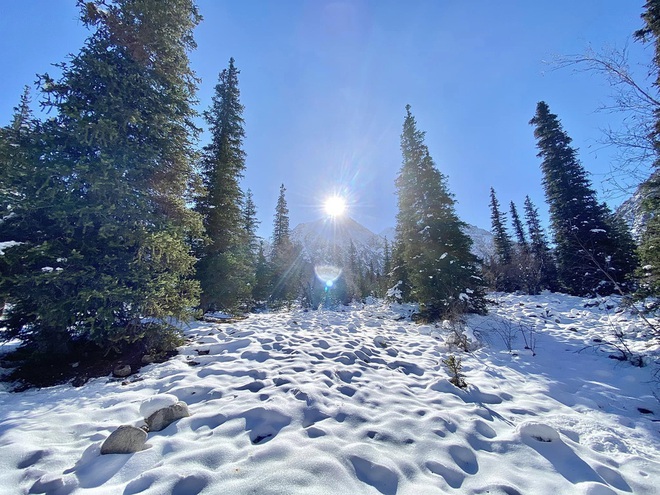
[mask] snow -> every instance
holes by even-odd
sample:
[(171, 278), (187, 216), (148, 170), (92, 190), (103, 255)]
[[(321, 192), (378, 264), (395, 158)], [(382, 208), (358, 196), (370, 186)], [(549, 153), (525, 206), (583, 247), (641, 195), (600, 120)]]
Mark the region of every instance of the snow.
[[(617, 327), (631, 333), (630, 349), (657, 357), (659, 349), (635, 315), (617, 309), (615, 298), (592, 300), (547, 293), (539, 296), (492, 294), (491, 315), (468, 317), (465, 332), (474, 343), (469, 354), (450, 345), (456, 324), (414, 324), (408, 317), (414, 308), (403, 305), (362, 304), (339, 311), (300, 311), (250, 315), (247, 319), (223, 323), (197, 322), (186, 329), (189, 342), (172, 361), (143, 367), (137, 380), (93, 379), (80, 389), (65, 385), (16, 393), (0, 391), (0, 493), (196, 494), (201, 493), (316, 494), (339, 493), (372, 494), (655, 494), (660, 474), (659, 403), (652, 394), (654, 367), (636, 368), (608, 357), (614, 350), (611, 335)], [(150, 432), (146, 449), (133, 455), (100, 455), (100, 443), (121, 424), (140, 425), (153, 408), (177, 400), (188, 403), (191, 414), (159, 432)], [(519, 333), (508, 350), (496, 328), (506, 322), (536, 337), (535, 357)], [(452, 354), (461, 358), (467, 389), (452, 386), (442, 360)]]
[(21, 243), (14, 241), (2, 241), (4, 242), (0, 242), (0, 256), (4, 255), (4, 251), (9, 248), (17, 245), (22, 244)]

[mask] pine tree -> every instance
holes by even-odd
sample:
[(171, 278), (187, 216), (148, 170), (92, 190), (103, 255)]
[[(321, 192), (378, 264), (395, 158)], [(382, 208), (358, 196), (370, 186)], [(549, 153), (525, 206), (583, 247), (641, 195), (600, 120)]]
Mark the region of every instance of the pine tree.
[(290, 244), (289, 213), (285, 195), (286, 191), (284, 184), (281, 184), (274, 217), (273, 228), (273, 250), (275, 253), (288, 249)]
[(423, 313), (429, 318), (434, 318), (455, 310), (483, 311), (485, 307), (481, 282), (478, 272), (476, 259), (470, 252), (471, 240), (462, 230), (463, 225), (454, 212), (454, 200), (447, 187), (447, 179), (437, 169), (424, 142), (424, 132), (418, 130), (408, 104), (401, 137), (403, 164), (396, 181), (398, 201), (395, 258), (400, 265), (393, 270), (393, 274), (409, 284), (410, 294), (404, 293), (404, 297), (409, 297), (419, 302)]
[(206, 233), (210, 241), (198, 263), (197, 270), (202, 289), (201, 305), (204, 310), (235, 310), (250, 297), (253, 274), (249, 244), (255, 239), (249, 239), (243, 209), (243, 195), (239, 183), (245, 168), (245, 153), (242, 147), (244, 135), (243, 106), (240, 102), (240, 91), (238, 85), (239, 72), (231, 57), (228, 67), (220, 73), (210, 109), (203, 114), (211, 131), (211, 143), (204, 147), (202, 166), (203, 179), (207, 194), (198, 201), (197, 210), (202, 214)]
[(606, 220), (606, 214), (597, 200), (586, 172), (577, 159), (577, 153), (570, 145), (571, 139), (563, 129), (556, 115), (552, 114), (545, 102), (539, 102), (535, 115), (529, 123), (536, 127), (534, 132), (539, 150), (538, 156), (542, 159), (543, 183), (550, 210), (551, 225), (553, 230), (559, 280), (564, 289), (572, 295), (587, 295), (599, 293), (611, 293), (617, 284), (623, 284), (633, 268), (627, 255), (622, 255), (622, 246), (615, 245), (616, 239)]
[[(655, 123), (652, 135), (655, 156), (652, 175), (641, 185), (645, 198), (642, 204), (643, 209), (648, 219), (641, 237), (638, 253), (641, 267), (637, 272), (639, 283), (638, 298), (652, 297), (655, 301), (653, 309), (660, 307), (660, 111), (655, 109)], [(635, 32), (635, 38), (645, 43), (651, 42), (654, 48), (653, 69), (656, 88), (660, 88), (660, 0), (648, 0), (645, 5), (645, 10), (641, 17), (644, 22), (643, 28)]]
[(512, 247), (512, 243), (505, 226), (506, 218), (506, 214), (500, 211), (500, 206), (495, 194), (494, 188), (490, 187), (490, 197), (491, 219), (492, 231), (494, 238), (495, 249), (499, 259), (499, 263), (504, 266), (511, 264)]
[(547, 289), (554, 291), (558, 290), (557, 279), (557, 272), (555, 263), (547, 241), (545, 233), (542, 227), (537, 209), (529, 197), (530, 196), (526, 196), (524, 206), (525, 218), (530, 239), (530, 252), (533, 257), (535, 264), (538, 264), (538, 290)]
[(245, 201), (242, 214), (243, 216), (243, 226), (247, 239), (247, 245), (250, 252), (254, 255), (256, 255), (259, 249), (260, 245), (259, 239), (257, 235), (257, 229), (260, 223), (257, 217), (257, 212), (255, 203), (254, 203), (252, 191), (248, 189), (245, 196)]
[[(57, 82), (47, 75), (41, 77), (41, 87), (47, 104), (58, 112), (56, 116), (39, 125), (35, 140), (24, 148), (31, 158), (30, 168), (38, 172), (35, 180), (17, 180), (11, 187), (30, 200), (17, 205), (10, 220), (2, 223), (3, 234), (21, 243), (4, 258), (7, 265), (1, 284), (11, 306), (6, 326), (30, 345), (35, 344), (42, 351), (66, 349), (73, 339), (89, 340), (107, 348), (117, 348), (166, 328), (167, 317), (185, 317), (197, 301), (198, 285), (192, 278), (194, 262), (186, 242), (202, 226), (197, 215), (186, 207), (187, 193), (193, 174), (194, 151), (191, 141), (196, 132), (192, 122), (196, 79), (189, 67), (187, 51), (195, 46), (191, 32), (200, 19), (192, 0), (117, 0), (113, 2), (80, 2), (84, 24), (97, 27), (78, 54), (62, 67), (62, 78)], [(26, 234), (25, 226), (29, 225), (32, 233)]]
[(296, 297), (301, 275), (300, 252), (300, 247), (293, 244), (290, 237), (289, 222), (289, 211), (285, 195), (286, 191), (285, 185), (281, 184), (273, 222), (272, 251), (271, 259), (273, 270), (272, 288), (271, 299), (277, 302), (290, 302)]
[(517, 241), (520, 247), (525, 251), (527, 251), (529, 247), (522, 223), (519, 216), (515, 203), (512, 200), (510, 203), (510, 209), (512, 225), (516, 236)]

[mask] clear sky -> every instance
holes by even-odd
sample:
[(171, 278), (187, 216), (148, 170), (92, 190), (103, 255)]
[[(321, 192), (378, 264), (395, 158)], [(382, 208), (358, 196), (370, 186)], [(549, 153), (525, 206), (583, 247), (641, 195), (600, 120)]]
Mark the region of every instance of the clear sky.
[[(410, 104), (438, 168), (448, 176), (450, 190), (456, 195), (458, 215), (466, 222), (490, 229), (489, 188), (494, 187), (503, 206), (513, 200), (520, 206), (528, 193), (547, 219), (533, 129), (528, 124), (538, 100), (546, 100), (573, 140), (597, 190), (610, 167), (611, 153), (599, 149), (600, 128), (617, 122), (611, 114), (594, 112), (606, 99), (610, 89), (599, 77), (566, 69), (557, 71), (546, 63), (556, 56), (581, 53), (587, 47), (624, 46), (628, 41), (634, 60), (649, 61), (653, 52), (631, 41), (631, 34), (641, 26), (642, 0), (478, 0), (467, 2), (456, 0), (198, 0), (204, 20), (196, 30), (197, 50), (191, 54), (192, 66), (202, 80), (198, 95), (201, 111), (208, 106), (219, 73), (233, 56), (240, 71), (241, 102), (245, 105), (247, 168), (243, 185), (253, 191), (263, 234), (269, 236), (280, 182), (286, 185), (291, 225), (320, 218), (323, 199), (337, 190), (349, 194), (351, 216), (376, 233), (395, 224), (396, 206), (394, 181), (401, 164), (399, 140), (406, 104)], [(58, 73), (51, 65), (78, 51), (88, 33), (80, 23), (74, 0), (0, 1), (0, 124), (7, 124), (24, 85), (34, 83), (37, 73)], [(622, 198), (611, 198), (611, 204), (617, 205)]]

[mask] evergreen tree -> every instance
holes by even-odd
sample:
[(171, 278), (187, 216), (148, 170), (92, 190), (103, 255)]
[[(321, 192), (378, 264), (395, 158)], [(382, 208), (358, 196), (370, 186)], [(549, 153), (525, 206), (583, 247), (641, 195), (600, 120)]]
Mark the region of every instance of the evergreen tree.
[(476, 257), (470, 253), (471, 240), (462, 230), (463, 224), (456, 215), (454, 208), (454, 200), (447, 187), (447, 179), (437, 169), (424, 142), (424, 132), (418, 130), (408, 104), (401, 137), (403, 164), (396, 181), (398, 208), (396, 232), (396, 258), (399, 265), (392, 272), (403, 282), (409, 284), (410, 292), (404, 291), (404, 297), (409, 297), (419, 302), (423, 313), (431, 319), (455, 310), (483, 311), (485, 307), (481, 280), (478, 274)]
[(257, 229), (260, 223), (257, 217), (257, 212), (255, 203), (254, 203), (252, 191), (248, 189), (245, 196), (245, 201), (243, 211), (243, 226), (247, 239), (247, 245), (251, 253), (256, 256), (258, 252), (260, 245), (259, 239), (257, 235)]
[(527, 239), (524, 231), (523, 226), (516, 208), (515, 204), (512, 200), (510, 203), (510, 209), (512, 225), (516, 236), (517, 241), (520, 247), (525, 251), (527, 251), (529, 247)]
[(255, 275), (255, 281), (252, 292), (253, 299), (258, 303), (267, 302), (272, 293), (273, 271), (273, 267), (271, 263), (265, 256), (263, 242), (261, 242), (259, 246), (256, 258)]
[(506, 218), (506, 214), (500, 211), (500, 206), (495, 194), (494, 190), (491, 186), (490, 193), (491, 222), (492, 228), (492, 232), (494, 236), (494, 241), (496, 252), (498, 256), (500, 264), (505, 266), (511, 264), (512, 243), (505, 226)]
[(533, 261), (538, 265), (538, 289), (548, 289), (554, 291), (558, 289), (557, 280), (557, 272), (555, 263), (547, 241), (545, 233), (542, 227), (537, 209), (529, 197), (530, 196), (526, 196), (524, 206), (525, 218), (530, 239), (530, 252), (533, 257)]
[(273, 271), (271, 298), (277, 302), (291, 302), (297, 295), (301, 280), (300, 247), (293, 244), (290, 238), (289, 221), (289, 211), (285, 195), (286, 189), (283, 183), (280, 188), (273, 224), (273, 238), (271, 259)]
[[(651, 176), (643, 183), (642, 188), (645, 197), (642, 206), (648, 218), (645, 228), (642, 234), (638, 253), (641, 267), (637, 273), (640, 285), (637, 296), (641, 298), (651, 297), (655, 299), (653, 309), (660, 307), (660, 109), (656, 108), (654, 112), (655, 124), (651, 138), (652, 138), (655, 157)], [(660, 0), (648, 0), (645, 5), (645, 10), (641, 17), (645, 25), (635, 33), (635, 38), (640, 41), (652, 43), (654, 48), (653, 71), (655, 78), (654, 86), (660, 89)]]
[(575, 295), (587, 295), (599, 293), (611, 293), (617, 284), (623, 284), (634, 267), (630, 262), (630, 257), (622, 252), (624, 246), (616, 245), (617, 239), (606, 220), (606, 213), (597, 201), (586, 172), (577, 159), (577, 153), (570, 145), (571, 139), (563, 129), (556, 115), (552, 114), (545, 102), (539, 102), (535, 115), (529, 123), (536, 127), (534, 132), (539, 150), (538, 156), (542, 159), (543, 183), (550, 210), (551, 225), (553, 230), (559, 280), (565, 291)]
[(202, 290), (201, 303), (203, 310), (234, 310), (250, 297), (253, 274), (248, 246), (250, 241), (246, 229), (243, 208), (243, 195), (239, 183), (245, 168), (245, 153), (242, 148), (244, 135), (243, 106), (240, 102), (240, 91), (238, 85), (239, 72), (231, 57), (228, 67), (220, 73), (210, 109), (203, 114), (210, 128), (212, 142), (205, 147), (202, 162), (202, 174), (207, 194), (198, 201), (197, 210), (202, 214), (206, 233), (210, 241), (198, 263), (197, 271)]
[(167, 327), (167, 317), (184, 317), (197, 300), (199, 286), (191, 278), (195, 264), (185, 240), (201, 228), (198, 216), (186, 207), (186, 194), (193, 175), (192, 119), (196, 78), (189, 67), (187, 51), (195, 46), (191, 32), (200, 19), (192, 0), (119, 0), (80, 3), (83, 23), (96, 29), (79, 53), (63, 65), (59, 82), (46, 75), (40, 79), (46, 105), (55, 108), (57, 115), (37, 127), (28, 143), (20, 143), (17, 152), (29, 157), (27, 168), (36, 172), (33, 179), (13, 175), (10, 188), (27, 200), (13, 205), (12, 214), (2, 222), (0, 237), (21, 242), (6, 253), (0, 290), (11, 304), (5, 336), (18, 336), (41, 351), (65, 350), (73, 339), (92, 341), (109, 348), (148, 337)]
[(289, 213), (285, 195), (286, 191), (284, 184), (281, 184), (278, 198), (276, 208), (273, 225), (273, 250), (275, 253), (288, 249), (290, 244)]

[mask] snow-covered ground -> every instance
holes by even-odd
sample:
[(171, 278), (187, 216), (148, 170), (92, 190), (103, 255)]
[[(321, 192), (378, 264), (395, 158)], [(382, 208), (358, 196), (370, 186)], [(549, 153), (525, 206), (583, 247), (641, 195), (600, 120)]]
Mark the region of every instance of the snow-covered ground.
[[(146, 366), (127, 385), (101, 377), (78, 389), (67, 385), (18, 393), (0, 392), (0, 493), (207, 494), (435, 494), (656, 494), (660, 492), (660, 404), (652, 394), (654, 366), (639, 368), (608, 358), (612, 351), (604, 342), (617, 326), (641, 337), (631, 343), (634, 350), (657, 354), (657, 346), (649, 345), (642, 325), (628, 313), (616, 313), (607, 302), (585, 308), (591, 301), (554, 294), (532, 297), (499, 294), (489, 316), (469, 318), (467, 334), (481, 336), (484, 342), (467, 353), (450, 346), (451, 328), (417, 324), (400, 318), (405, 309), (379, 305), (350, 308), (343, 312), (318, 311), (252, 315), (239, 323), (198, 323), (186, 330), (191, 342), (170, 362)], [(192, 415), (149, 435), (146, 450), (133, 454), (99, 455), (102, 441), (121, 424), (141, 425), (140, 404), (158, 394), (172, 394), (188, 404)], [(452, 354), (462, 358), (467, 390), (454, 387), (441, 360)], [(527, 349), (520, 328), (535, 339), (535, 356)]]

